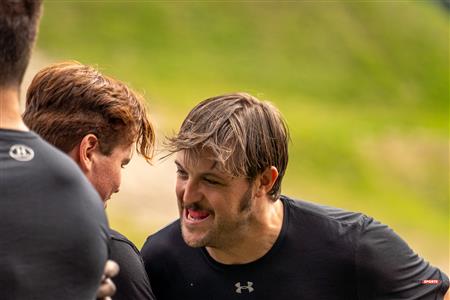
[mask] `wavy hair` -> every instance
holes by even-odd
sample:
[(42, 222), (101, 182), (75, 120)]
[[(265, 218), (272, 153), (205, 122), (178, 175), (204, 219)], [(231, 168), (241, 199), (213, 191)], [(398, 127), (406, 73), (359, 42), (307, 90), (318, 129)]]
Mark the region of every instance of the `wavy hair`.
[(75, 62), (65, 62), (48, 66), (37, 73), (29, 87), (26, 97), (26, 105), (23, 118), (26, 125), (49, 142), (65, 152), (71, 151), (81, 140), (84, 136), (90, 133), (95, 134), (99, 140), (100, 150), (104, 155), (110, 155), (113, 149), (120, 144), (129, 144), (136, 142), (137, 152), (150, 161), (154, 154), (155, 135), (153, 127), (148, 118), (142, 98), (120, 81), (104, 75), (92, 67)]
[(270, 102), (264, 102), (247, 93), (235, 93), (210, 98), (203, 101), (193, 108), (189, 113), (182, 124), (178, 134), (167, 139), (166, 144), (169, 152), (173, 153), (183, 150), (188, 160), (198, 160), (201, 155), (209, 154), (211, 159), (217, 161), (223, 170), (233, 176), (245, 176), (251, 181), (268, 167), (275, 166), (280, 173), (269, 194), (272, 199), (277, 199), (281, 192), (281, 182), (286, 170), (288, 161), (288, 150), (289, 134), (287, 125), (280, 113)]

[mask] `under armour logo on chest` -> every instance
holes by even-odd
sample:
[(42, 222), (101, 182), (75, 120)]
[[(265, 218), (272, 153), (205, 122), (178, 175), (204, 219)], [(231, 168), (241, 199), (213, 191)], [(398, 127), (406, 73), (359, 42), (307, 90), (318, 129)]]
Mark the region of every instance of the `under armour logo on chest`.
[(241, 285), (240, 281), (235, 284), (236, 289), (236, 293), (242, 294), (242, 290), (246, 290), (249, 294), (250, 293), (254, 291), (253, 285), (253, 282), (247, 281), (247, 285)]

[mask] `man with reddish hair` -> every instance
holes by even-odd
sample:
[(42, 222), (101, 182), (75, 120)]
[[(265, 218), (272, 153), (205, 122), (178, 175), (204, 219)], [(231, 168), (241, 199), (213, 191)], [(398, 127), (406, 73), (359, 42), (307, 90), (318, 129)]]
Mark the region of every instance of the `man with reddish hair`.
[[(98, 195), (74, 163), (61, 152), (47, 143), (28, 129), (21, 118), (19, 111), (19, 88), (29, 60), (38, 28), (41, 6), (41, 0), (1, 0), (0, 5), (0, 198), (0, 295), (1, 300), (50, 299), (63, 299), (67, 300), (94, 299), (101, 280), (108, 253), (108, 223)], [(102, 289), (98, 296), (103, 297), (112, 294)]]
[[(26, 125), (50, 143), (66, 153), (75, 161), (102, 198), (105, 207), (112, 194), (118, 192), (121, 184), (121, 172), (131, 159), (133, 148), (149, 162), (152, 158), (155, 138), (154, 131), (146, 113), (146, 109), (142, 99), (122, 82), (102, 74), (94, 68), (74, 62), (68, 62), (48, 66), (37, 73), (27, 91), (25, 112), (23, 118)], [(140, 300), (154, 299), (139, 251), (132, 242), (116, 231), (110, 230), (110, 259), (117, 262), (121, 269), (119, 275), (113, 279), (118, 289), (113, 300), (129, 299)]]

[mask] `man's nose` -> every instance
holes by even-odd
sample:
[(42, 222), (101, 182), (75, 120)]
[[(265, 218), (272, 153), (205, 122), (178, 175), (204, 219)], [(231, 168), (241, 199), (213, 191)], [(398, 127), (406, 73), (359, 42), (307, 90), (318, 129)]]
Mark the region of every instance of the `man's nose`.
[(197, 183), (195, 181), (191, 180), (187, 180), (184, 187), (183, 198), (182, 196), (184, 206), (190, 205), (195, 203), (201, 200), (202, 198), (202, 194)]

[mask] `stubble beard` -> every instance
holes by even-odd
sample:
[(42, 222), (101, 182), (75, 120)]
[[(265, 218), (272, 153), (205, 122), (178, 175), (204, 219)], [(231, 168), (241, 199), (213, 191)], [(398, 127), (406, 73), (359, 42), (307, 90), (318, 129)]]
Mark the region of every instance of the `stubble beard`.
[[(222, 220), (214, 215), (214, 223), (209, 231), (205, 233), (203, 237), (198, 239), (189, 239), (189, 230), (185, 227), (183, 219), (184, 216), (181, 216), (181, 230), (183, 239), (188, 246), (196, 248), (201, 247), (208, 247), (222, 249), (239, 241), (242, 232), (251, 219), (253, 203), (252, 186), (251, 184), (240, 200), (238, 214), (235, 220)], [(181, 214), (183, 214), (183, 210), (180, 210)]]

